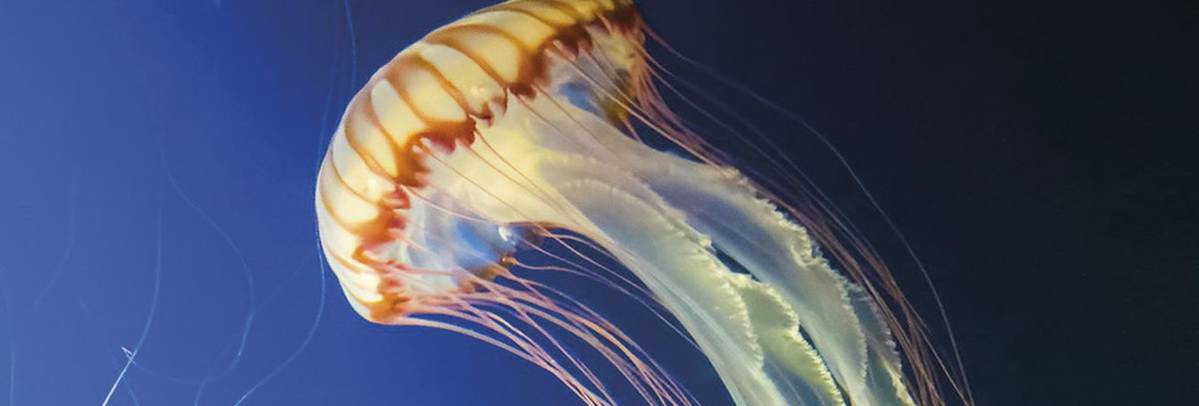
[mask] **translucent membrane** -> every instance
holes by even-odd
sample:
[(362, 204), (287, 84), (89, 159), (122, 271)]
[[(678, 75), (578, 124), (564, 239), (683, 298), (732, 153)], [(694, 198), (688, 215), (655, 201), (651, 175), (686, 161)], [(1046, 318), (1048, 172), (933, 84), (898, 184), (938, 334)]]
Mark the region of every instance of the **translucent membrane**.
[[(673, 316), (715, 368), (736, 402), (743, 405), (913, 405), (886, 320), (871, 295), (838, 273), (816, 251), (812, 238), (738, 171), (704, 158), (701, 141), (690, 137), (652, 94), (639, 25), (631, 5), (619, 1), (514, 1), (471, 15), (432, 34), (381, 69), (348, 109), (321, 172), (317, 201), (323, 247), (352, 305), (363, 317), (382, 323), (443, 328), (476, 337), (545, 368), (574, 391), (585, 404), (614, 404), (606, 384), (548, 331), (561, 331), (587, 344), (615, 366), (648, 404), (692, 404), (695, 400), (623, 332), (584, 305), (525, 278), (512, 253), (545, 238), (562, 239), (560, 228), (579, 234), (626, 266), (641, 284), (630, 284), (578, 252), (563, 258), (562, 271), (585, 275), (636, 297), (644, 293)], [(686, 157), (654, 150), (628, 131), (634, 121), (693, 153)]]

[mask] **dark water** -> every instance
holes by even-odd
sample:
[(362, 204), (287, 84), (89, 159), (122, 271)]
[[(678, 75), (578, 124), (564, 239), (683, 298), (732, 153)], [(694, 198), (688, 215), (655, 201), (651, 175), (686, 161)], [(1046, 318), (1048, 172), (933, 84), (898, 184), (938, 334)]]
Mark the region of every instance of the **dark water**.
[[(96, 404), (104, 399), (127, 359), (121, 349), (142, 345), (111, 404), (231, 404), (385, 404), (430, 405), (574, 404), (571, 394), (539, 370), (488, 346), (449, 333), (368, 325), (351, 312), (333, 278), (318, 267), (311, 200), (314, 173), (332, 125), (349, 97), (376, 68), (426, 31), (489, 3), (482, 1), (349, 1), (322, 1), (70, 1), (0, 2), (0, 226), (4, 229), (0, 255), (0, 344), (0, 405)], [(1195, 287), (1199, 287), (1195, 174), (1196, 92), (1193, 14), (1150, 8), (950, 2), (788, 2), (744, 1), (645, 1), (648, 22), (681, 51), (806, 117), (840, 149), (922, 258), (942, 295), (979, 405), (1184, 404), (1199, 402)], [(798, 126), (675, 61), (680, 72), (741, 109), (817, 181), (877, 245), (921, 310), (934, 320), (937, 309), (911, 260), (830, 151)], [(664, 328), (616, 303), (612, 309), (708, 404), (728, 402), (707, 365)], [(579, 296), (603, 296), (578, 285)], [(932, 331), (947, 345), (942, 327)]]

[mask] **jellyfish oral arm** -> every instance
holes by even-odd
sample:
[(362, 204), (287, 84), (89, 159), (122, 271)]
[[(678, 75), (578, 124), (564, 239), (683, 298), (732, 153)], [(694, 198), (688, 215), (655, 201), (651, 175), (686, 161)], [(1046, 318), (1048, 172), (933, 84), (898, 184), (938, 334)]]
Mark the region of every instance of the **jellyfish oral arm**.
[[(750, 180), (704, 153), (701, 141), (666, 110), (653, 87), (641, 22), (630, 0), (514, 0), (477, 12), (433, 32), (381, 68), (346, 110), (318, 175), (316, 202), (322, 246), (350, 304), (365, 318), (377, 323), (445, 328), (507, 350), (551, 372), (590, 406), (616, 403), (598, 377), (545, 328), (553, 325), (603, 355), (649, 404), (694, 404), (689, 394), (628, 335), (593, 311), (521, 275), (514, 253), (539, 238), (561, 238), (548, 230), (566, 228), (625, 265), (644, 290), (674, 317), (713, 366), (738, 405), (913, 405), (895, 343), (875, 299), (820, 257), (813, 238)], [(687, 157), (653, 149), (632, 132), (634, 120), (682, 148)], [(607, 282), (607, 277), (581, 266), (559, 268)], [(452, 317), (472, 328), (422, 316)], [(584, 256), (579, 263), (599, 264)]]

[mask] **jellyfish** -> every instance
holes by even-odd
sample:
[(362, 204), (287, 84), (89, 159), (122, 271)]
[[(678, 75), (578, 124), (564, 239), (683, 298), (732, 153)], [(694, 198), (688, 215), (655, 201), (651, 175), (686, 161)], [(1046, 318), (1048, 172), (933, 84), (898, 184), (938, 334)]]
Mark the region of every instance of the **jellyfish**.
[[(660, 92), (663, 69), (647, 51), (647, 38), (655, 38), (630, 0), (513, 0), (478, 11), (429, 33), (380, 68), (350, 102), (330, 143), (318, 176), (315, 201), (322, 249), (352, 308), (367, 321), (388, 325), (433, 327), (464, 334), (514, 354), (549, 372), (587, 405), (615, 405), (609, 384), (566, 343), (563, 334), (599, 354), (647, 404), (699, 404), (637, 341), (586, 304), (524, 274), (536, 266), (521, 263), (514, 254), (521, 249), (541, 250), (564, 264), (540, 269), (581, 275), (651, 302), (650, 308), (667, 313), (708, 360), (736, 404), (745, 405), (904, 405), (944, 403), (934, 377), (942, 363), (926, 354), (930, 345), (892, 280), (872, 256), (851, 254), (862, 247), (821, 205), (790, 202), (776, 190), (732, 167), (720, 152), (668, 108)], [(538, 247), (547, 240), (563, 241), (565, 247), (587, 247), (622, 264), (634, 282), (578, 249), (565, 256)], [(646, 136), (668, 141), (674, 148), (653, 147)], [(832, 252), (839, 268), (820, 252)]]

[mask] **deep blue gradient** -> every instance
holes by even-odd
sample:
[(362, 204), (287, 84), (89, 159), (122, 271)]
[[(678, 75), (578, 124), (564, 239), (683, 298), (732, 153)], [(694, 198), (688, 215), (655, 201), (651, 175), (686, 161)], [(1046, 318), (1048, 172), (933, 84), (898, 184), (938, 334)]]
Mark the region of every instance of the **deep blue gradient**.
[[(421, 35), (490, 1), (253, 1), (45, 0), (0, 2), (0, 307), (0, 405), (95, 405), (104, 399), (139, 342), (143, 343), (112, 397), (112, 404), (327, 405), (485, 405), (576, 404), (573, 396), (547, 374), (506, 353), (458, 335), (438, 331), (370, 325), (351, 311), (333, 277), (319, 266), (312, 193), (318, 161), (345, 103), (373, 71)], [(1088, 10), (1099, 16), (1079, 17), (1076, 8), (947, 2), (821, 2), (645, 0), (648, 22), (679, 49), (807, 117), (842, 149), (924, 258), (945, 297), (980, 404), (1194, 404), (1195, 357), (1196, 205), (1193, 139), (1196, 79), (1170, 79), (1190, 70), (1169, 39), (1185, 38), (1185, 13), (1149, 19), (1139, 10)], [(739, 107), (819, 182), (877, 245), (920, 310), (936, 321), (936, 308), (910, 259), (828, 150), (804, 130), (675, 61), (670, 62), (694, 82)], [(583, 281), (535, 275), (600, 306), (644, 344), (707, 405), (729, 402), (705, 361), (635, 303)], [(739, 157), (750, 152), (732, 136), (707, 125), (708, 133)], [(945, 345), (943, 328), (932, 330)]]

